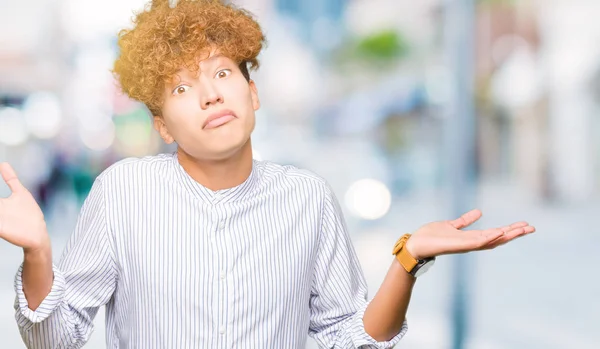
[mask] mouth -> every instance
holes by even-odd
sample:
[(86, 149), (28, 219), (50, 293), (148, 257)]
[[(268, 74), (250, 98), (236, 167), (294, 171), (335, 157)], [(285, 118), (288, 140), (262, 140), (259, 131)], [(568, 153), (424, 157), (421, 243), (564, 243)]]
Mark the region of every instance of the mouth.
[(219, 127), (231, 121), (236, 118), (235, 114), (230, 110), (223, 110), (210, 115), (206, 120), (203, 126), (203, 129), (211, 129)]

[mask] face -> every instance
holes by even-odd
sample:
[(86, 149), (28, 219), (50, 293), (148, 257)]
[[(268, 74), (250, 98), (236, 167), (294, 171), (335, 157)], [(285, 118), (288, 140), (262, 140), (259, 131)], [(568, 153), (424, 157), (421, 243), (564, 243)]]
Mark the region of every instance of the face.
[(180, 70), (171, 83), (165, 86), (162, 116), (154, 116), (154, 126), (166, 143), (176, 142), (181, 149), (190, 156), (199, 160), (223, 160), (232, 156), (248, 145), (255, 123), (255, 112), (260, 106), (255, 84), (246, 80), (236, 63), (227, 57), (212, 53), (207, 59), (200, 61), (200, 70), (195, 74), (186, 69)]

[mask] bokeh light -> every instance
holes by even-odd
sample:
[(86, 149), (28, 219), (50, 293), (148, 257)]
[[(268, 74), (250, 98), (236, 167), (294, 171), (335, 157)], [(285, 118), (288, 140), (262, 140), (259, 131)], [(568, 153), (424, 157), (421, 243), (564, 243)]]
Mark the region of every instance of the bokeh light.
[(115, 139), (116, 135), (115, 125), (112, 120), (102, 124), (99, 128), (92, 129), (85, 127), (80, 127), (79, 131), (79, 135), (81, 140), (85, 146), (92, 150), (98, 151), (102, 151), (108, 149), (113, 143)]
[(24, 143), (29, 138), (29, 132), (22, 113), (19, 109), (11, 107), (6, 107), (4, 108), (0, 108), (0, 143), (10, 146), (16, 146)]
[(28, 96), (24, 103), (23, 110), (24, 119), (31, 134), (41, 139), (50, 139), (56, 136), (60, 131), (62, 119), (62, 113), (59, 99), (54, 94), (47, 92), (37, 92)]
[(375, 220), (381, 218), (386, 215), (390, 208), (391, 204), (391, 193), (385, 184), (375, 179), (362, 179), (352, 184), (348, 189), (345, 196), (345, 202), (348, 208), (355, 216), (368, 220)]

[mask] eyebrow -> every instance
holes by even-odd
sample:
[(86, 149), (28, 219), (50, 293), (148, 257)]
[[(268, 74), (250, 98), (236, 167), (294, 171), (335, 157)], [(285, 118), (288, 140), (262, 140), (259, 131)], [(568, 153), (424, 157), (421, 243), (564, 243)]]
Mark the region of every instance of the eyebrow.
[[(201, 61), (211, 63), (215, 61), (226, 57), (224, 55), (219, 53), (212, 56)], [(176, 74), (180, 74), (188, 71), (184, 70), (186, 69), (181, 68), (174, 73)]]

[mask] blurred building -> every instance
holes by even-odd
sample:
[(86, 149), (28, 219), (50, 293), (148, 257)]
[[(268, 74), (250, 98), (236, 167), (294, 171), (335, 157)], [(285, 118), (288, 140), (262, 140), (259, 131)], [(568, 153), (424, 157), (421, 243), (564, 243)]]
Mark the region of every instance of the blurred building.
[[(477, 0), (475, 22), (473, 51), (477, 145), (477, 205), (486, 209), (482, 224), (493, 226), (522, 218), (536, 224), (539, 235), (492, 254), (478, 255), (469, 277), (473, 278), (471, 349), (522, 348), (534, 349), (595, 348), (600, 338), (594, 327), (600, 304), (593, 300), (600, 287), (584, 266), (599, 264), (594, 219), (600, 195), (600, 6), (598, 0)], [(266, 32), (268, 43), (261, 57), (262, 68), (254, 74), (261, 99), (253, 142), (256, 157), (312, 169), (331, 183), (347, 214), (348, 225), (364, 265), (372, 297), (389, 265), (388, 247), (402, 231), (414, 229), (429, 220), (448, 218), (446, 151), (443, 137), (449, 94), (456, 85), (450, 76), (443, 13), (453, 1), (341, 0), (233, 0), (256, 15)], [(116, 55), (115, 35), (147, 1), (141, 0), (6, 0), (0, 12), (0, 161), (9, 161), (45, 209), (59, 251), (75, 221), (78, 209), (96, 175), (120, 158), (171, 151), (153, 131), (146, 108), (122, 95), (109, 72)], [(409, 348), (447, 349), (450, 321), (446, 313), (450, 273), (443, 258), (432, 274), (420, 282), (411, 307), (411, 328), (404, 344)], [(12, 309), (12, 275), (20, 257), (6, 244), (0, 244), (4, 261), (4, 309)], [(10, 310), (0, 317), (0, 334), (13, 341), (5, 347), (21, 348)], [(90, 347), (103, 348), (102, 325), (99, 321)], [(562, 253), (579, 257), (578, 262), (555, 258)], [(571, 275), (569, 284), (555, 275)], [(0, 182), (0, 195), (10, 194)], [(582, 293), (573, 300), (573, 289)]]

